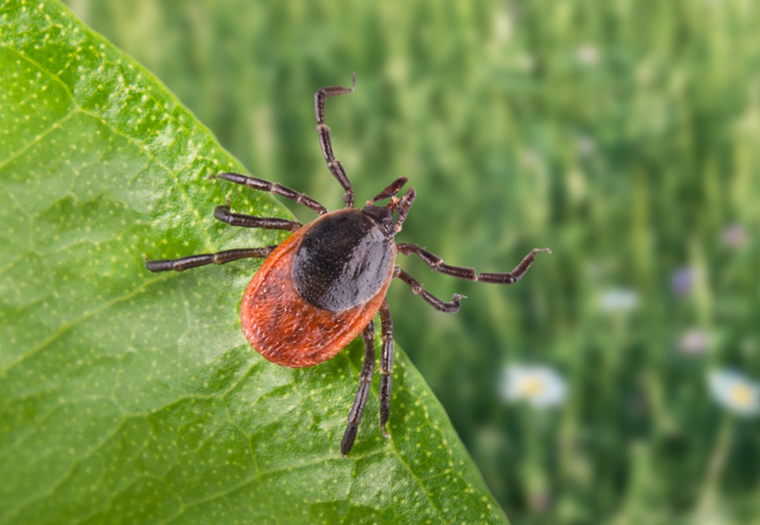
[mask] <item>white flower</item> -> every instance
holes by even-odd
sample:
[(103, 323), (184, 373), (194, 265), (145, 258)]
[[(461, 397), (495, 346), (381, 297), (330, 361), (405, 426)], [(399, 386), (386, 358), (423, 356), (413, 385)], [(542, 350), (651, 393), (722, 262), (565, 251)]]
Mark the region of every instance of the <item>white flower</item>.
[(598, 62), (600, 57), (600, 53), (597, 47), (593, 45), (589, 44), (584, 44), (577, 48), (576, 53), (577, 60), (582, 64), (586, 66), (593, 66)]
[(504, 370), (500, 386), (500, 392), (503, 399), (508, 402), (524, 401), (537, 408), (546, 408), (561, 405), (565, 400), (567, 393), (567, 388), (564, 379), (554, 370), (545, 366), (511, 365)]
[(638, 305), (639, 299), (637, 294), (634, 290), (622, 288), (609, 288), (602, 293), (600, 300), (600, 306), (603, 311), (608, 312), (623, 312), (635, 309)]
[(711, 393), (716, 402), (731, 411), (743, 416), (752, 416), (760, 413), (760, 384), (751, 380), (739, 372), (728, 370), (715, 370), (708, 375), (708, 382)]

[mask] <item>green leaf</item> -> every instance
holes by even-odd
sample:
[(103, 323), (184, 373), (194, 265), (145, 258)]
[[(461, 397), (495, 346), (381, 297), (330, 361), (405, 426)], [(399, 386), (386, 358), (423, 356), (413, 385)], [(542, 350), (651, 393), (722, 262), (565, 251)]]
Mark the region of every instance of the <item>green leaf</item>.
[(235, 211), (265, 216), (291, 217), (271, 196), (204, 177), (223, 170), (245, 171), (156, 79), (56, 3), (12, 0), (0, 4), (0, 298), (0, 523), (373, 523), (507, 523), (436, 400), (401, 350), (397, 349), (389, 440), (378, 429), (377, 376), (355, 447), (347, 459), (340, 455), (339, 443), (356, 387), (363, 351), (357, 340), (330, 362), (309, 369), (289, 370), (264, 361), (244, 340), (238, 321), (240, 297), (260, 262), (244, 261), (185, 272), (153, 275), (145, 270), (142, 257), (163, 258), (281, 242), (284, 233), (233, 229), (212, 219), (212, 209), (230, 195)]

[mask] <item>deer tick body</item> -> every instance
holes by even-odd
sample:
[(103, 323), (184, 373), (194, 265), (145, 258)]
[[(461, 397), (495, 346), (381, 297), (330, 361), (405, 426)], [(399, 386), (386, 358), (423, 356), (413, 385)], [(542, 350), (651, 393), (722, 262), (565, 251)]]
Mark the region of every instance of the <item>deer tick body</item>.
[[(251, 345), (269, 361), (288, 367), (303, 367), (318, 364), (331, 358), (350, 342), (372, 319), (379, 309), (393, 275), (396, 251), (392, 232), (385, 231), (368, 213), (354, 209), (345, 209), (326, 214), (296, 232), (272, 252), (248, 286), (242, 303), (241, 314), (243, 330)], [(390, 218), (391, 212), (378, 207)]]
[[(450, 302), (445, 302), (429, 293), (414, 279), (395, 264), (396, 254), (417, 255), (434, 270), (457, 278), (500, 284), (512, 284), (521, 278), (532, 264), (536, 252), (549, 249), (534, 249), (509, 273), (476, 273), (474, 269), (446, 265), (441, 258), (415, 244), (395, 242), (417, 193), (411, 188), (400, 198), (395, 197), (407, 181), (406, 176), (396, 179), (360, 210), (355, 208), (353, 190), (341, 164), (333, 155), (329, 129), (324, 123), (325, 98), (354, 92), (355, 75), (352, 88), (326, 87), (315, 92), (317, 128), (324, 157), (329, 169), (344, 189), (344, 209), (331, 212), (310, 197), (275, 183), (235, 173), (223, 173), (213, 176), (293, 200), (317, 212), (320, 217), (306, 225), (279, 218), (250, 216), (232, 213), (229, 205), (216, 207), (214, 214), (216, 218), (233, 226), (286, 230), (294, 233), (278, 246), (231, 250), (167, 260), (146, 261), (146, 268), (152, 272), (179, 271), (209, 264), (221, 264), (244, 258), (266, 258), (246, 289), (241, 306), (241, 323), (244, 334), (255, 350), (272, 363), (294, 368), (313, 366), (333, 357), (360, 333), (365, 346), (365, 358), (354, 403), (348, 414), (348, 424), (341, 443), (341, 451), (345, 456), (351, 450), (366, 403), (375, 367), (374, 316), (380, 313), (382, 341), (379, 396), (381, 429), (387, 438), (385, 427), (389, 419), (393, 357), (392, 323), (385, 295), (392, 279), (398, 278), (439, 311), (453, 313), (459, 311), (461, 295), (455, 294)], [(385, 207), (374, 204), (389, 198)]]

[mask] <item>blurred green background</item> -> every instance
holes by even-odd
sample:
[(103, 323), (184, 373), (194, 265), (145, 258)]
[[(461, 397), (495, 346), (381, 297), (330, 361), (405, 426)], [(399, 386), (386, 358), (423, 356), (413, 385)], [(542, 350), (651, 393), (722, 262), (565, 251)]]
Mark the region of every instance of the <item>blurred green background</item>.
[[(155, 73), (255, 175), (304, 191), (330, 208), (341, 207), (341, 190), (324, 165), (315, 129), (312, 93), (321, 86), (350, 84), (352, 70), (357, 72), (357, 93), (327, 102), (327, 117), (337, 158), (343, 162), (361, 204), (397, 176), (407, 176), (419, 194), (398, 241), (419, 243), (453, 264), (489, 271), (510, 271), (531, 248), (550, 246), (554, 255), (541, 254), (524, 280), (510, 288), (460, 281), (434, 273), (417, 259), (402, 260), (400, 264), (445, 301), (455, 292), (469, 296), (456, 316), (436, 312), (399, 282), (388, 292), (397, 338), (439, 397), (497, 499), (514, 523), (715, 524), (760, 523), (760, 425), (756, 418), (737, 418), (712, 401), (705, 378), (712, 368), (731, 367), (758, 378), (760, 175), (760, 6), (752, 0), (469, 1), (201, 0), (68, 0), (76, 14)], [(500, 394), (505, 366), (543, 363), (565, 378), (569, 392), (563, 405), (548, 411), (505, 402)], [(303, 222), (314, 214), (286, 203)]]

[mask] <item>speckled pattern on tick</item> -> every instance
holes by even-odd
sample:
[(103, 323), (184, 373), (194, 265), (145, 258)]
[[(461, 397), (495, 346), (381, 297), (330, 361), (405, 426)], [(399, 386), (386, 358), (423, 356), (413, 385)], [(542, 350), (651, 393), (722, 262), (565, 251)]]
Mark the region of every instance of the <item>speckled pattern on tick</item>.
[[(476, 273), (474, 269), (447, 265), (440, 257), (414, 244), (395, 242), (394, 238), (400, 231), (416, 195), (412, 187), (400, 199), (395, 196), (409, 179), (400, 176), (360, 209), (354, 208), (354, 193), (343, 167), (333, 154), (329, 127), (325, 125), (324, 108), (326, 98), (353, 93), (356, 83), (355, 74), (352, 87), (325, 87), (315, 92), (315, 108), (319, 138), (327, 167), (344, 189), (344, 209), (331, 212), (310, 197), (278, 184), (235, 173), (221, 173), (209, 178), (219, 178), (290, 199), (317, 212), (319, 217), (307, 225), (279, 218), (257, 217), (232, 213), (229, 204), (215, 208), (214, 217), (233, 226), (286, 230), (294, 233), (278, 246), (230, 250), (169, 260), (146, 261), (146, 268), (152, 272), (179, 271), (209, 264), (221, 264), (244, 258), (267, 258), (246, 289), (241, 306), (242, 329), (249, 342), (264, 358), (279, 365), (296, 368), (313, 366), (332, 358), (360, 333), (365, 344), (365, 358), (354, 403), (349, 412), (348, 423), (340, 446), (342, 454), (347, 455), (352, 448), (367, 400), (375, 366), (374, 329), (373, 318), (379, 310), (382, 333), (382, 348), (380, 362), (380, 425), (384, 435), (390, 412), (391, 380), (394, 354), (390, 311), (385, 296), (391, 280), (397, 277), (437, 310), (450, 313), (458, 312), (462, 295), (456, 294), (446, 303), (429, 293), (413, 278), (394, 263), (397, 254), (418, 256), (434, 270), (458, 278), (495, 284), (514, 284), (526, 273), (538, 251), (551, 252), (547, 249), (533, 249), (511, 273)], [(389, 198), (385, 207), (375, 204)]]

